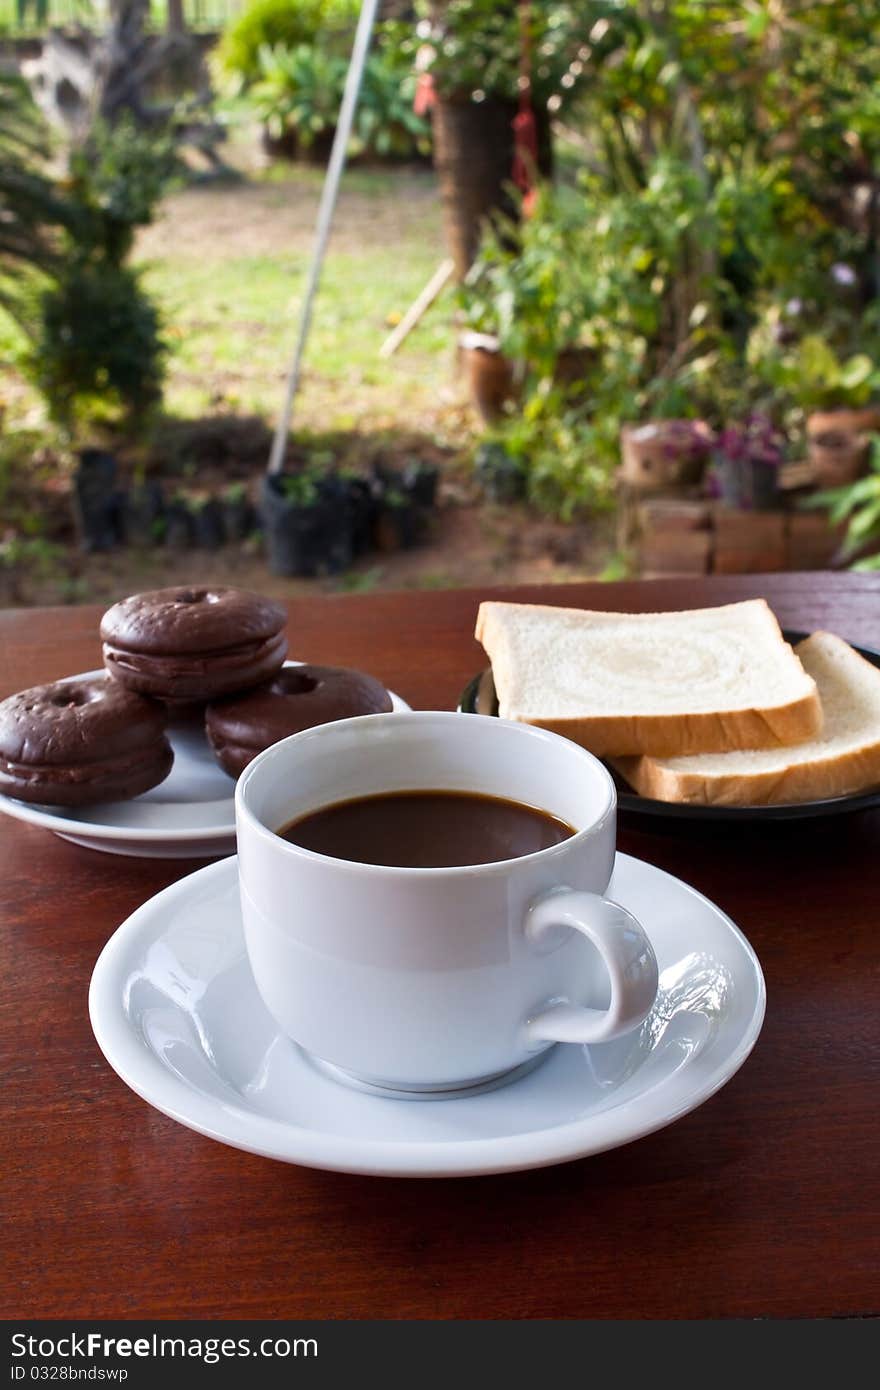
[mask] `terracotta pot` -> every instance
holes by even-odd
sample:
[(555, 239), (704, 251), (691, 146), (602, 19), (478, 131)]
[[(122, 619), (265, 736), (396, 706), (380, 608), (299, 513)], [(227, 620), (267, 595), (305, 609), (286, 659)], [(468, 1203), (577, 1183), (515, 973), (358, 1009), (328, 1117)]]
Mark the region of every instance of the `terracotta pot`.
[(708, 459), (713, 436), (708, 426), (698, 421), (664, 420), (638, 425), (624, 425), (621, 430), (621, 450), (622, 456), (621, 479), (634, 490), (649, 492), (671, 487), (692, 485), (700, 481)]
[(471, 397), (483, 421), (488, 424), (496, 423), (504, 414), (505, 405), (516, 399), (518, 393), (514, 364), (493, 345), (494, 341), (487, 335), (467, 334), (462, 337), (460, 345), (461, 358), (468, 376)]
[(866, 433), (848, 433), (840, 431), (828, 431), (810, 436), (808, 440), (808, 459), (812, 467), (814, 481), (821, 487), (836, 487), (856, 480), (866, 472), (870, 451), (870, 441)]
[(807, 433), (809, 437), (831, 433), (850, 435), (868, 434), (880, 431), (880, 406), (872, 406), (859, 409), (837, 409), (828, 411), (811, 413), (807, 420)]

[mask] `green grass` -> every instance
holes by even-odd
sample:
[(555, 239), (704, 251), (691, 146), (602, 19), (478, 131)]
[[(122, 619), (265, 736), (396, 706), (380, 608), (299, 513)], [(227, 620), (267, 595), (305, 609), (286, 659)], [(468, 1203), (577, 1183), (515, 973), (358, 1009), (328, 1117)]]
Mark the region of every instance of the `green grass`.
[[(157, 224), (140, 241), (134, 258), (162, 312), (169, 349), (165, 402), (168, 413), (193, 417), (224, 408), (276, 418), (283, 398), (284, 382), (298, 327), (302, 294), (313, 246), (313, 226), (323, 171), (275, 165), (268, 176), (241, 184), (193, 187), (169, 199)], [(438, 204), (431, 173), (350, 170), (347, 175), (314, 312), (294, 422), (310, 429), (350, 429), (356, 426), (435, 428), (439, 400), (451, 383), (453, 295), (449, 287), (390, 360), (377, 355), (395, 317), (402, 315), (444, 256)], [(10, 358), (19, 342), (8, 322), (0, 324), (0, 357)], [(34, 412), (36, 398), (16, 383), (14, 413)]]
[[(166, 232), (161, 228), (162, 255), (155, 254), (156, 235), (146, 252), (145, 282), (163, 309), (171, 345), (166, 406), (175, 413), (201, 413), (219, 396), (239, 410), (274, 415), (279, 407), (285, 375), (298, 330), (303, 291), (313, 249), (312, 207), (316, 207), (323, 176), (317, 170), (282, 171), (283, 176), (247, 190), (195, 190), (174, 201)], [(451, 345), (451, 297), (436, 304), (393, 359), (377, 355), (394, 317), (403, 314), (444, 254), (430, 176), (375, 174), (356, 169), (348, 174), (313, 316), (296, 416), (311, 427), (350, 428), (363, 416), (420, 414), (431, 408), (449, 376)], [(191, 235), (209, 212), (212, 199), (225, 210), (240, 204), (243, 218), (252, 218), (257, 245), (252, 254), (242, 254), (241, 238), (227, 254), (221, 241)], [(387, 198), (411, 190), (418, 204), (417, 215), (403, 216), (390, 239), (373, 231)], [(189, 239), (176, 240), (173, 227), (195, 210)], [(288, 232), (291, 208), (298, 213), (293, 233)]]

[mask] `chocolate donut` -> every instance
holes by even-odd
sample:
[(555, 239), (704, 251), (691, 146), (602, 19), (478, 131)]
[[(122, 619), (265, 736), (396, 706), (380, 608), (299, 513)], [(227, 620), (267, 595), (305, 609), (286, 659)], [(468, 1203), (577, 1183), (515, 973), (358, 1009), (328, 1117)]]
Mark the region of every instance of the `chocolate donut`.
[(286, 666), (273, 680), (238, 698), (229, 698), (209, 705), (206, 712), (206, 733), (221, 768), (236, 778), (259, 752), (285, 737), (316, 725), (359, 715), (386, 712), (392, 709), (392, 700), (384, 686), (371, 676), (355, 670), (314, 665)]
[(285, 608), (266, 597), (236, 589), (181, 586), (133, 595), (112, 606), (101, 619), (104, 664), (113, 677), (131, 690), (173, 702), (205, 701), (219, 696), (249, 689), (272, 677), (282, 666), (287, 652)]
[(162, 782), (171, 769), (174, 754), (165, 736), (166, 714), (159, 704), (129, 691), (103, 674), (38, 686), (10, 696), (0, 704), (0, 792), (27, 802), (75, 806), (133, 798)]

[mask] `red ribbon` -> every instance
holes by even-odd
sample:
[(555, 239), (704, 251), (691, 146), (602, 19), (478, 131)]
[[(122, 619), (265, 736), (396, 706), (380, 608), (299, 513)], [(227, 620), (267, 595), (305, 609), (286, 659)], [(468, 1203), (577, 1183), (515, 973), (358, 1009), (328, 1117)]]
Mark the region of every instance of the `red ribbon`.
[(535, 186), (538, 157), (537, 127), (532, 102), (531, 63), (530, 0), (520, 0), (520, 61), (519, 84), (519, 112), (513, 119), (514, 153), (512, 176), (514, 182), (523, 195), (522, 206), (523, 215), (529, 216), (534, 209), (537, 193)]
[(421, 117), (426, 115), (435, 104), (436, 94), (432, 74), (426, 71), (418, 75), (413, 103), (413, 109), (415, 114)]
[(527, 196), (533, 189), (538, 153), (537, 130), (534, 113), (529, 105), (519, 111), (513, 120), (514, 140), (514, 157), (512, 175), (514, 181), (522, 193)]

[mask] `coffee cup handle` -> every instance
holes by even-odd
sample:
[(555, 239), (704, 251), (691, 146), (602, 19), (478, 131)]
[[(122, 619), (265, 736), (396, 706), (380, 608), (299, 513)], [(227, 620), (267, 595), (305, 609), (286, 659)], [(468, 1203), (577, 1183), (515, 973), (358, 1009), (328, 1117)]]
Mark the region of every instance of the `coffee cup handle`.
[(525, 926), (527, 940), (539, 950), (546, 949), (560, 928), (573, 928), (589, 940), (601, 956), (610, 981), (610, 997), (607, 1009), (593, 1009), (563, 1000), (552, 1004), (527, 1020), (526, 1027), (530, 1040), (590, 1044), (611, 1040), (636, 1028), (650, 1012), (657, 994), (658, 967), (652, 946), (639, 922), (620, 905), (586, 891), (559, 889), (541, 898), (529, 910)]

